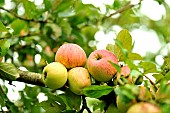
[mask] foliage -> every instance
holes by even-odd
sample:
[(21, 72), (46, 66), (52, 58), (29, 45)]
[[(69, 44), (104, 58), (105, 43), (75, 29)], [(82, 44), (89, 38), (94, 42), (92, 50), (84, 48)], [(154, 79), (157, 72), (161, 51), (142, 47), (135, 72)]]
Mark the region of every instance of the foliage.
[[(161, 53), (161, 50), (152, 56), (142, 56), (139, 54), (133, 52), (133, 38), (129, 32), (134, 29), (139, 29), (141, 25), (146, 25), (147, 29), (152, 29), (158, 34), (163, 42), (165, 47), (168, 45), (170, 34), (169, 25), (170, 7), (162, 0), (156, 0), (157, 2), (165, 7), (168, 15), (163, 19), (158, 21), (154, 21), (143, 15), (137, 15), (136, 11), (139, 12), (142, 0), (138, 4), (134, 5), (130, 4), (130, 2), (125, 0), (123, 1), (115, 0), (112, 5), (106, 5), (106, 13), (101, 13), (100, 8), (96, 7), (91, 4), (83, 4), (81, 0), (43, 0), (43, 3), (39, 5), (34, 2), (26, 0), (11, 0), (12, 4), (16, 4), (10, 9), (4, 8), (5, 0), (0, 0), (0, 56), (4, 59), (3, 63), (0, 63), (0, 74), (2, 81), (0, 88), (0, 112), (8, 111), (14, 113), (22, 112), (27, 113), (38, 113), (42, 112), (47, 113), (71, 113), (87, 111), (88, 112), (103, 112), (110, 113), (112, 112), (119, 113), (116, 103), (117, 96), (120, 96), (123, 103), (147, 101), (160, 107), (163, 113), (167, 113), (170, 109), (169, 86), (170, 75), (169, 52), (165, 56), (163, 65), (157, 65), (152, 58)], [(61, 45), (65, 43), (75, 43), (81, 46), (86, 52), (87, 56), (97, 47), (89, 45), (90, 42), (96, 42), (94, 37), (97, 31), (102, 30), (106, 33), (113, 31), (112, 26), (117, 24), (123, 28), (120, 32), (115, 32), (116, 37), (113, 37), (115, 43), (107, 45), (106, 49), (114, 53), (118, 57), (119, 61), (122, 65), (126, 64), (130, 67), (131, 71), (130, 75), (128, 77), (116, 76), (110, 81), (105, 83), (101, 83), (93, 79), (91, 86), (83, 89), (84, 96), (76, 95), (70, 91), (68, 87), (65, 87), (58, 90), (54, 90), (44, 87), (36, 85), (31, 86), (26, 83), (24, 90), (18, 91), (19, 95), (18, 100), (10, 100), (8, 93), (9, 87), (5, 84), (7, 79), (12, 86), (12, 81), (18, 78), (17, 68), (24, 67), (29, 71), (41, 73), (44, 66), (54, 60), (55, 53), (59, 47)], [(141, 85), (145, 87), (147, 92), (141, 96), (140, 89)], [(38, 94), (43, 94), (48, 98), (41, 101), (39, 101)], [(121, 66), (116, 65), (111, 62), (109, 62), (119, 70)], [(148, 77), (147, 74), (151, 74), (155, 79), (155, 81)], [(118, 17), (114, 18), (115, 14), (120, 14)], [(116, 10), (113, 14), (109, 11)], [(38, 57), (39, 61), (36, 60)]]

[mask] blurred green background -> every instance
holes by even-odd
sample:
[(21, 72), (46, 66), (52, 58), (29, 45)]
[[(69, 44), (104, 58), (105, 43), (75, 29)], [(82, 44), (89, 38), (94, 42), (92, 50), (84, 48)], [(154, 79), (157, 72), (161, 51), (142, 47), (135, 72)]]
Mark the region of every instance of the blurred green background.
[[(162, 66), (163, 62), (163, 58), (170, 55), (170, 42), (169, 44), (170, 36), (170, 4), (169, 0), (104, 0), (52, 0), (0, 0), (0, 57), (3, 57), (3, 62), (8, 62), (13, 64), (22, 70), (26, 70), (41, 73), (43, 68), (46, 64), (46, 60), (49, 63), (54, 61), (55, 52), (57, 51), (58, 47), (65, 43), (75, 43), (81, 46), (86, 51), (87, 57), (93, 50), (100, 49), (106, 49), (107, 44), (114, 44), (114, 40), (119, 31), (123, 29), (127, 29), (131, 33), (134, 44), (133, 51), (142, 55), (146, 60), (155, 62), (158, 66)], [(0, 98), (0, 109), (7, 109), (9, 107), (14, 110), (13, 112), (23, 111), (24, 113), (29, 112), (33, 113), (42, 112), (41, 106), (39, 105), (38, 100), (49, 98), (51, 90), (37, 86), (32, 86), (24, 83), (12, 82), (17, 87), (9, 85), (7, 81), (1, 80), (0, 82), (2, 91), (0, 94), (6, 93), (8, 97)], [(11, 95), (16, 95), (15, 97)], [(41, 98), (36, 98), (40, 96)]]

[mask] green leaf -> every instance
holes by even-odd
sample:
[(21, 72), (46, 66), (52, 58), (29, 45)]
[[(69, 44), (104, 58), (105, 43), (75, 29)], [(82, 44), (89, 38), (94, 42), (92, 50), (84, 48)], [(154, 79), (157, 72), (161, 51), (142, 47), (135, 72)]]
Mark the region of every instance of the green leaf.
[(0, 78), (7, 79), (5, 80), (13, 81), (17, 79), (18, 77), (19, 79), (19, 75), (18, 70), (12, 63), (0, 63), (0, 75), (1, 77)]
[(165, 76), (166, 81), (167, 80), (170, 80), (170, 71), (168, 71)]
[(143, 60), (142, 56), (140, 54), (134, 53), (129, 53), (128, 56), (129, 59), (132, 60)]
[(0, 20), (0, 32), (8, 32), (8, 29), (4, 26), (2, 22)]
[(42, 101), (41, 103), (40, 101), (40, 106), (45, 110), (47, 110), (50, 106), (51, 108), (51, 106), (50, 102), (46, 101)]
[(51, 8), (51, 4), (52, 5), (50, 0), (44, 0), (45, 10), (47, 11)]
[(40, 105), (46, 112), (44, 113), (57, 113), (62, 111), (63, 110), (57, 102), (46, 101), (42, 101), (40, 104)]
[(116, 106), (112, 103), (111, 103), (106, 111), (106, 113), (120, 113), (120, 112)]
[(24, 30), (25, 26), (26, 28), (26, 22), (22, 20), (16, 19), (18, 20), (14, 20), (11, 25), (12, 29), (14, 30), (13, 35), (20, 35), (21, 31)]
[(25, 10), (25, 14), (27, 18), (32, 19), (36, 17), (37, 15), (41, 15), (40, 14), (37, 9), (35, 4), (33, 4), (35, 3), (27, 0), (24, 0), (23, 3), (23, 5)]
[(60, 108), (55, 106), (56, 107), (49, 107), (46, 111), (45, 113), (59, 113), (61, 111)]
[(116, 39), (115, 38), (114, 52), (114, 53), (117, 57), (119, 60), (120, 61), (124, 61), (122, 60), (128, 59), (128, 51), (125, 49), (124, 48), (121, 41), (120, 41)]
[(165, 57), (164, 59), (164, 63), (167, 64), (167, 68), (169, 68), (170, 70), (170, 58), (169, 57)]
[[(0, 7), (4, 5), (5, 3), (5, 1), (4, 0), (0, 0)], [(1, 29), (1, 25), (0, 27)]]
[(110, 64), (111, 62), (111, 65), (115, 68), (116, 68), (117, 71), (120, 72), (121, 68), (118, 64), (113, 63), (112, 61), (108, 61)]
[(92, 26), (83, 27), (81, 30), (81, 32), (85, 35), (88, 40), (90, 40), (94, 39), (94, 37), (95, 33), (99, 30), (98, 29), (96, 26), (92, 25)]
[(140, 94), (139, 93), (139, 87), (136, 85), (131, 84), (127, 84), (123, 86), (117, 86), (114, 90), (117, 96), (118, 95), (119, 95), (121, 99), (125, 102), (130, 102), (131, 100), (136, 98), (136, 95)]
[(152, 76), (157, 80), (155, 82), (157, 83), (158, 82), (165, 77), (161, 74), (159, 73), (157, 74), (153, 74)]
[(103, 96), (103, 95), (107, 95), (108, 94), (112, 91), (113, 91), (113, 88), (110, 86), (102, 86), (96, 85), (92, 85), (83, 89), (83, 93), (87, 96), (93, 98), (99, 98)]
[(81, 100), (81, 96), (77, 95), (73, 93), (68, 89), (67, 88), (66, 93), (65, 97), (66, 95), (66, 100), (70, 108), (74, 109), (79, 111), (80, 109)]
[(59, 25), (62, 29), (62, 32), (66, 34), (67, 37), (71, 34), (72, 28), (70, 24), (67, 20), (61, 20), (59, 24)]
[(118, 33), (118, 34), (116, 39), (120, 41), (122, 44), (123, 48), (129, 51), (130, 52), (132, 48), (132, 38), (128, 30), (124, 29), (122, 30)]
[(132, 38), (129, 32), (127, 31), (129, 30), (124, 29), (119, 32), (115, 41), (114, 50), (113, 50), (116, 55), (120, 61), (121, 60), (128, 58), (127, 57), (127, 53), (130, 52), (131, 52), (132, 46)]
[(10, 42), (6, 39), (2, 39), (4, 40), (0, 40), (0, 57), (2, 57), (6, 55), (8, 51), (10, 46)]
[(112, 44), (108, 44), (106, 47), (107, 50), (114, 53), (114, 45)]
[(156, 67), (156, 65), (154, 63), (150, 62), (141, 62), (140, 64), (144, 70), (144, 74), (157, 72)]
[(40, 91), (40, 88), (38, 86), (32, 87), (26, 86), (24, 89), (24, 90), (28, 97), (32, 98), (36, 98), (38, 95)]

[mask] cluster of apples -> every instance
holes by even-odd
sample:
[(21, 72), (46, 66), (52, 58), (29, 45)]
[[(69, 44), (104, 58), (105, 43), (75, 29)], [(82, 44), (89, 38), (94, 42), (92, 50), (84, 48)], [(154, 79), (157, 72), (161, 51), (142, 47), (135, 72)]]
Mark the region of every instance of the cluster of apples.
[[(55, 58), (55, 62), (50, 63), (45, 66), (43, 70), (44, 76), (42, 77), (45, 85), (50, 88), (55, 89), (57, 89), (62, 87), (66, 84), (67, 80), (70, 90), (74, 93), (78, 95), (82, 95), (82, 89), (86, 87), (91, 85), (91, 79), (90, 75), (95, 79), (98, 81), (102, 82), (106, 82), (112, 79), (113, 77), (117, 72), (116, 68), (109, 63), (109, 61), (118, 64), (118, 60), (116, 56), (111, 52), (107, 50), (96, 50), (91, 53), (87, 59), (87, 57), (85, 52), (79, 45), (71, 43), (67, 43), (60, 46), (56, 53)], [(125, 69), (124, 65), (121, 69), (121, 74), (122, 74), (126, 75), (130, 73), (130, 69), (129, 68)]]

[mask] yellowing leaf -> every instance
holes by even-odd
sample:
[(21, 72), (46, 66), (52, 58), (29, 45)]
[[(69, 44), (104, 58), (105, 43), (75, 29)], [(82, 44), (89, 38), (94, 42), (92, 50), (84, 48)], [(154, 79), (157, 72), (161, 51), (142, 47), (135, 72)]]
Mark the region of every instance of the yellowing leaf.
[(129, 53), (128, 56), (129, 59), (132, 60), (143, 60), (142, 56), (136, 53)]
[(117, 38), (122, 44), (123, 48), (129, 51), (131, 51), (132, 47), (132, 38), (128, 30), (124, 29), (125, 30), (122, 30), (118, 33)]
[(124, 59), (128, 58), (127, 55), (128, 52), (131, 52), (132, 46), (132, 38), (129, 32), (127, 32), (129, 31), (125, 29), (123, 30), (122, 30), (119, 32), (115, 41), (114, 49), (114, 53), (120, 61), (124, 60)]

